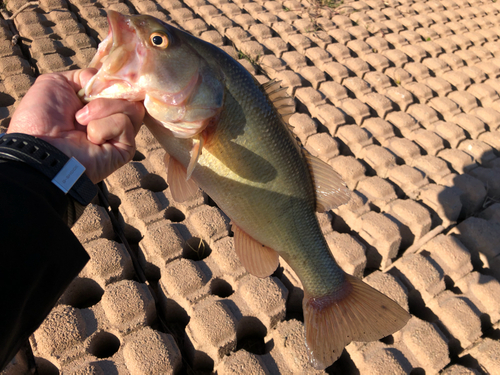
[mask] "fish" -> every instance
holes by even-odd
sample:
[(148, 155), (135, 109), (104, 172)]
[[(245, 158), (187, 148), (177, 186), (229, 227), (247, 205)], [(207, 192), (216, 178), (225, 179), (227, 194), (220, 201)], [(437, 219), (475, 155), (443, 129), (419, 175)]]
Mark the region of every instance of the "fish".
[(269, 277), (278, 268), (280, 256), (292, 268), (301, 281), (304, 291), (303, 308), (306, 346), (312, 366), (323, 370), (337, 360), (346, 345), (353, 341), (375, 341), (400, 330), (410, 318), (410, 314), (397, 303), (359, 279), (344, 272), (336, 262), (323, 235), (316, 213), (330, 210), (346, 203), (351, 194), (340, 176), (328, 164), (313, 156), (303, 147), (291, 131), (287, 119), (293, 111), (293, 100), (275, 80), (261, 85), (242, 65), (221, 49), (148, 15), (124, 15), (108, 9), (109, 33), (101, 43), (89, 66), (99, 69), (83, 90), (82, 95), (87, 102), (96, 98), (116, 98), (143, 102), (146, 109), (145, 124), (166, 151), (167, 182), (174, 200), (186, 201), (201, 188), (231, 220), (235, 250), (241, 262), (250, 274), (260, 277)]

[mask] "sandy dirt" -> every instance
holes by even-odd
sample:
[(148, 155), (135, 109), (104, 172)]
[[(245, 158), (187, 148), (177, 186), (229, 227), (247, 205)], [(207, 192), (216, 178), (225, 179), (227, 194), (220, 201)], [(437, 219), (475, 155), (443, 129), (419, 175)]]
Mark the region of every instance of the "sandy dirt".
[[(413, 315), (406, 328), (377, 342), (349, 344), (340, 359), (325, 371), (330, 374), (498, 374), (500, 366), (500, 106), (500, 2), (479, 0), (381, 1), (347, 1), (334, 9), (308, 1), (192, 0), (147, 0), (143, 1), (45, 0), (6, 21), (27, 2), (23, 0), (4, 0), (0, 22), (0, 130), (6, 130), (15, 107), (39, 74), (86, 67), (107, 32), (106, 8), (129, 14), (151, 14), (218, 46), (235, 57), (262, 82), (278, 78), (295, 98), (297, 111), (289, 121), (305, 147), (340, 173), (354, 194), (349, 204), (318, 216), (331, 249), (344, 270), (359, 277), (397, 301)], [(105, 199), (95, 199), (73, 229), (92, 258), (29, 342), (40, 375), (57, 374), (315, 374), (305, 352), (301, 302), (303, 293), (296, 275), (283, 261), (272, 277), (259, 279), (246, 273), (235, 254), (228, 219), (203, 191), (185, 204), (174, 203), (168, 186), (161, 148), (144, 126), (137, 139), (138, 149), (134, 160), (106, 179), (103, 186)], [(21, 352), (1, 375), (25, 374), (35, 365)], [(16, 44), (10, 43), (15, 33), (21, 36)]]

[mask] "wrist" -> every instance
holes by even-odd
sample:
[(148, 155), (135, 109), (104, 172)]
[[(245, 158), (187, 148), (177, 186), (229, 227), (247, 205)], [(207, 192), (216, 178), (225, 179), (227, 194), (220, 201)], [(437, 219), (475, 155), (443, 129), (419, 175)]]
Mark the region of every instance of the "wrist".
[(49, 143), (39, 138), (30, 135), (19, 133), (0, 134), (0, 159), (12, 160), (25, 163), (42, 173), (51, 180), (54, 185), (81, 205), (86, 206), (93, 199), (97, 192), (97, 188), (91, 181), (84, 172), (86, 168), (74, 158), (70, 158), (61, 151)]

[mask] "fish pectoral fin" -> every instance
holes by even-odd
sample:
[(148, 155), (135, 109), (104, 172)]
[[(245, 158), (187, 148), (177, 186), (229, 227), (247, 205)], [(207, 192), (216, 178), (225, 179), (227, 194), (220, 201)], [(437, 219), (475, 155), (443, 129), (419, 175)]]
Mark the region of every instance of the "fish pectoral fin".
[(204, 135), (200, 135), (193, 139), (193, 147), (191, 151), (191, 157), (187, 170), (186, 179), (189, 180), (193, 171), (196, 165), (200, 155), (201, 155), (204, 143)]
[(235, 250), (241, 262), (248, 272), (253, 275), (261, 278), (269, 276), (275, 271), (279, 264), (279, 256), (277, 252), (270, 248), (261, 244), (250, 236), (236, 225), (232, 222), (232, 230), (234, 233), (234, 240)]
[(303, 303), (304, 320), (306, 335), (306, 343), (312, 365), (318, 369), (323, 369), (331, 365), (342, 353), (344, 347), (352, 341), (375, 341), (387, 336), (403, 328), (410, 318), (410, 314), (397, 303), (362, 281), (350, 275), (345, 274), (346, 280), (340, 290), (328, 295), (313, 298), (305, 291)]
[(191, 179), (187, 180), (187, 172), (185, 167), (178, 161), (167, 153), (166, 152), (164, 161), (167, 166), (167, 182), (173, 199), (177, 202), (184, 202), (195, 196), (198, 191), (198, 185)]
[(346, 203), (350, 200), (350, 192), (342, 178), (331, 166), (310, 154), (307, 150), (303, 149), (306, 159), (314, 181), (316, 193), (316, 212), (324, 212), (338, 207)]

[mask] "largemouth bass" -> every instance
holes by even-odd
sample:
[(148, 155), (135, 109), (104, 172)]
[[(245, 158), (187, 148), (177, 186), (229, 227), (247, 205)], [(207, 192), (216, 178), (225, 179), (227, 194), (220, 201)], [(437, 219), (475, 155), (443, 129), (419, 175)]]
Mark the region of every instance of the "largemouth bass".
[(126, 16), (108, 10), (109, 33), (90, 65), (99, 69), (85, 89), (85, 99), (90, 100), (101, 97), (143, 101), (148, 114), (145, 123), (167, 152), (168, 182), (175, 200), (185, 200), (200, 187), (210, 196), (232, 221), (235, 249), (242, 263), (250, 273), (260, 277), (270, 276), (278, 266), (280, 256), (291, 266), (301, 280), (304, 291), (303, 307), (307, 346), (312, 363), (316, 368), (323, 369), (332, 364), (341, 354), (345, 346), (352, 341), (370, 341), (382, 338), (402, 328), (410, 315), (396, 303), (360, 280), (344, 272), (335, 262), (320, 228), (315, 212), (332, 209), (348, 201), (350, 193), (339, 176), (327, 164), (312, 156), (299, 145), (283, 119), (288, 99), (274, 82), (262, 86), (235, 60), (218, 48), (149, 16)]

